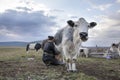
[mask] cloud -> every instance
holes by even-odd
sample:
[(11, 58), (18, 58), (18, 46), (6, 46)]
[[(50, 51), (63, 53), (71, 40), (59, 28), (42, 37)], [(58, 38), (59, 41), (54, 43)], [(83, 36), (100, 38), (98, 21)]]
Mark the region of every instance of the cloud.
[(120, 10), (116, 11), (119, 13), (120, 13)]
[(64, 10), (56, 9), (52, 9), (54, 10), (50, 10), (50, 12), (64, 12)]
[(24, 11), (30, 11), (33, 10), (26, 7), (16, 7), (16, 9)]
[[(100, 19), (96, 28), (94, 29), (98, 32), (94, 32), (97, 33), (97, 37), (101, 37), (102, 39), (102, 37), (115, 38), (120, 38), (119, 36), (120, 28), (120, 16), (119, 18), (120, 14), (116, 13), (106, 16), (100, 16), (96, 18)], [(98, 27), (98, 28), (97, 29), (97, 27)]]
[(111, 4), (105, 4), (103, 5), (93, 5), (93, 9), (98, 9), (102, 11), (103, 11), (111, 7), (113, 5)]
[[(32, 0), (28, 1), (30, 0), (12, 0), (12, 2), (8, 0), (1, 0), (0, 3), (0, 8), (1, 6), (0, 12), (4, 12), (8, 9), (18, 10), (16, 11), (20, 10), (18, 11), (22, 10), (23, 11), (24, 10), (33, 12), (31, 11), (44, 11), (44, 14), (47, 14), (49, 12), (50, 8), (49, 8), (43, 4), (42, 3), (38, 3)], [(5, 6), (6, 5), (8, 6)]]
[(20, 0), (12, 0), (12, 4), (10, 0), (0, 0), (0, 13), (5, 11), (7, 9), (13, 9), (17, 6), (19, 5)]
[[(15, 40), (15, 34), (17, 39), (19, 36), (19, 40), (30, 40), (43, 39), (47, 37), (49, 35), (54, 35), (59, 28), (64, 27), (62, 26), (58, 26), (63, 24), (64, 21), (65, 23), (65, 18), (67, 15), (68, 14), (63, 11), (65, 10), (57, 9), (51, 9), (45, 5), (41, 3), (36, 2), (32, 0), (31, 1), (27, 0), (17, 0), (19, 1), (14, 0), (12, 4), (9, 0), (2, 0), (0, 4), (0, 7), (4, 7), (3, 8), (4, 9), (0, 10), (0, 29), (4, 29), (7, 31), (3, 32), (7, 35), (3, 35), (1, 32), (0, 35), (1, 36), (5, 38), (5, 39), (2, 40), (13, 40), (11, 39)], [(5, 4), (9, 6), (7, 7), (5, 7), (6, 6), (2, 4)], [(7, 39), (8, 35), (11, 38)], [(27, 37), (27, 38), (24, 37), (28, 36)], [(2, 27), (4, 26), (5, 28)], [(7, 34), (9, 33), (10, 35)]]
[[(101, 4), (98, 2), (96, 2), (96, 3), (90, 0), (86, 0), (86, 1), (91, 7), (92, 8), (87, 8), (88, 12), (89, 11), (93, 9), (98, 9), (96, 10), (104, 11), (111, 7), (113, 4), (111, 3), (107, 3)], [(99, 4), (98, 5), (98, 3), (99, 3)]]
[(117, 3), (120, 3), (120, 0), (116, 0)]
[(4, 27), (0, 29), (0, 36), (3, 36), (15, 38), (20, 38), (21, 36), (13, 32), (6, 29), (6, 27)]
[(87, 8), (87, 11), (91, 11), (91, 9), (89, 8)]
[(2, 31), (0, 32), (0, 36), (2, 35), (3, 37), (3, 33), (6, 37), (7, 36), (14, 38), (17, 38), (23, 36), (23, 38), (26, 37), (37, 37), (37, 39), (39, 35), (39, 39), (42, 38), (42, 39), (46, 37), (48, 34), (52, 35), (51, 31), (52, 31), (56, 24), (57, 23), (53, 20), (57, 17), (51, 16), (45, 16), (43, 11), (36, 11), (29, 13), (26, 11), (21, 12), (14, 10), (8, 9), (10, 10), (6, 10), (4, 13), (0, 14), (0, 28)]
[(88, 42), (87, 42), (83, 45), (87, 45), (87, 44), (91, 46), (91, 45), (94, 46), (97, 44), (100, 46), (110, 46), (113, 42), (118, 43), (116, 42), (120, 42), (120, 38), (119, 33), (120, 35), (120, 13), (116, 12), (115, 12), (113, 13), (112, 13), (108, 15), (104, 15), (96, 16), (96, 19), (99, 19), (97, 23), (97, 26), (89, 31), (89, 35), (90, 39), (89, 38)]
[(75, 19), (79, 17), (77, 16), (75, 16), (71, 14), (68, 14), (68, 17), (74, 19), (75, 17)]

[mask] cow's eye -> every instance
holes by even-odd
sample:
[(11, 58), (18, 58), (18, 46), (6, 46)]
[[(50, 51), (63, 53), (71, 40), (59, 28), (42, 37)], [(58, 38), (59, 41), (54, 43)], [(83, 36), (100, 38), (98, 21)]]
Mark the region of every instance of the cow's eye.
[(75, 25), (76, 28), (78, 25)]

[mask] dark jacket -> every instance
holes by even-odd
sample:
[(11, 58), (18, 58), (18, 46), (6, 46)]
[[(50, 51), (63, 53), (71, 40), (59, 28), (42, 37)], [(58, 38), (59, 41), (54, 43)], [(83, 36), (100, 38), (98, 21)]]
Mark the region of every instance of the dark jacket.
[(58, 55), (59, 53), (59, 52), (56, 48), (54, 44), (54, 42), (46, 42), (43, 48), (43, 51), (49, 54)]

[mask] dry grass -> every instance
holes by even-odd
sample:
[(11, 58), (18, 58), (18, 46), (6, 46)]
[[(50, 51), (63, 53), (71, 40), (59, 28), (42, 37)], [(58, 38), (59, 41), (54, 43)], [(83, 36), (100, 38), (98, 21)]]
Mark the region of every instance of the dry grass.
[[(120, 80), (120, 59), (114, 60), (110, 60), (94, 58), (79, 58), (77, 64), (78, 62), (77, 69), (78, 67), (78, 72), (75, 73), (67, 72), (65, 66), (50, 66), (49, 68), (44, 65), (42, 61), (42, 51), (39, 51), (39, 53), (34, 52), (36, 51), (31, 51), (29, 52), (31, 53), (27, 54), (24, 47), (0, 47), (0, 80)], [(34, 58), (34, 60), (28, 60), (28, 58)]]

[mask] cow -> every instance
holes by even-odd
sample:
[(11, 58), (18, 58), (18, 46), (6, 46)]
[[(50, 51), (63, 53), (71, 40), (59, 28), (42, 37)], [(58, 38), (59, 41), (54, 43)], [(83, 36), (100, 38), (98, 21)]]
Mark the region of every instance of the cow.
[(26, 48), (27, 54), (29, 50), (36, 50), (37, 53), (38, 51), (41, 47), (41, 44), (39, 43), (30, 43), (28, 44), (27, 44)]
[(89, 50), (89, 49), (84, 47), (80, 47), (79, 51), (80, 51), (79, 55), (77, 56), (83, 56), (81, 57), (86, 56), (84, 57), (88, 58)]
[(107, 51), (107, 52), (104, 56), (104, 57), (109, 58), (119, 58), (120, 56), (120, 44), (118, 43), (119, 44), (113, 43)]
[(79, 54), (79, 49), (80, 47), (82, 42), (84, 42), (88, 40), (88, 29), (92, 28), (98, 24), (95, 22), (88, 23), (84, 18), (79, 18), (79, 20), (77, 21), (69, 20), (67, 21), (67, 25), (61, 29), (57, 31), (57, 32), (54, 37), (55, 39), (55, 44), (57, 49), (62, 53), (64, 61), (65, 61), (67, 67), (67, 71), (77, 72), (75, 71), (77, 71), (76, 66), (76, 61)]

